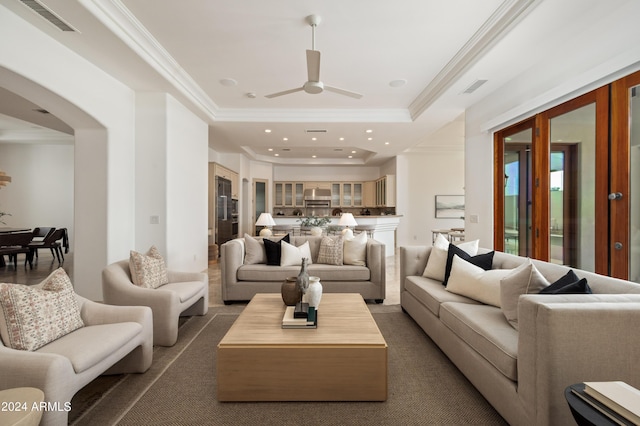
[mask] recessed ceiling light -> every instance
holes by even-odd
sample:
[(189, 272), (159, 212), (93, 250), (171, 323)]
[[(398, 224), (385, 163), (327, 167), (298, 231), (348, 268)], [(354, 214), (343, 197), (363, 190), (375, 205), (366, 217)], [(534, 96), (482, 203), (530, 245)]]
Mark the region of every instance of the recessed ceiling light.
[(354, 154), (357, 152), (354, 150), (352, 150), (351, 153)]
[(389, 145), (391, 143), (387, 141), (386, 143), (385, 141), (385, 145)]
[(228, 87), (236, 86), (237, 85), (237, 81), (233, 79), (229, 78), (224, 78), (219, 81), (220, 83), (221, 84)]
[(273, 155), (277, 156), (275, 157), (277, 157), (280, 155), (277, 153)]
[(372, 133), (374, 131), (372, 129), (368, 129), (364, 132), (368, 133)]
[(314, 137), (313, 136), (312, 141), (316, 141), (317, 139), (318, 138)]
[(348, 158), (351, 159), (354, 157), (350, 155), (349, 154)]
[(264, 129), (265, 133), (271, 133), (271, 129), (265, 129), (265, 131)]
[(268, 151), (271, 152), (273, 151), (273, 148), (268, 148)]
[(285, 137), (284, 136), (283, 141), (288, 141), (288, 139), (289, 138)]
[(317, 156), (316, 155), (312, 155), (312, 158), (317, 158)]
[(369, 142), (370, 141), (374, 139), (371, 137), (368, 138)]
[(389, 86), (393, 87), (395, 88), (404, 86), (407, 82), (407, 80), (405, 79), (396, 79), (398, 80), (393, 80), (389, 82)]
[(340, 137), (339, 139), (340, 141), (344, 141), (345, 138), (344, 137)]

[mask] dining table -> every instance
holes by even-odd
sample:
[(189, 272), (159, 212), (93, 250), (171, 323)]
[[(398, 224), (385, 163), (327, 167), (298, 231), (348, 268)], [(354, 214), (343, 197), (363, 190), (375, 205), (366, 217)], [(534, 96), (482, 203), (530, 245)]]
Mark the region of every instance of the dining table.
[[(0, 227), (0, 234), (5, 234), (17, 232), (24, 232), (31, 231), (31, 228), (6, 227)], [(6, 263), (3, 255), (0, 255), (0, 267), (5, 267)]]

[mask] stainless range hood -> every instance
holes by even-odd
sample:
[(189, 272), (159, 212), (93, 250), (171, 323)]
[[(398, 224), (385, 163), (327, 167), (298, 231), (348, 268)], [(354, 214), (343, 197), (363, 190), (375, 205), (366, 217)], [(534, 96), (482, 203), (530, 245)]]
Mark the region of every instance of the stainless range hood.
[(304, 189), (304, 198), (305, 202), (308, 201), (331, 201), (331, 190), (329, 189), (313, 188), (315, 189)]

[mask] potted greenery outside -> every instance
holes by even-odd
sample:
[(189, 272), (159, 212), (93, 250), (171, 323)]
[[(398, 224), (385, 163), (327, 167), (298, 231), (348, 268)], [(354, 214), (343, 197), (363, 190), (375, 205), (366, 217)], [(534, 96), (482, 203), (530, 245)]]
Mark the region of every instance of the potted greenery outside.
[(309, 216), (296, 220), (301, 223), (301, 227), (310, 228), (311, 235), (318, 236), (322, 234), (322, 227), (327, 225), (332, 220), (328, 217)]
[(6, 226), (6, 224), (2, 219), (2, 217), (7, 216), (11, 216), (11, 214), (0, 211), (0, 224), (5, 224)]

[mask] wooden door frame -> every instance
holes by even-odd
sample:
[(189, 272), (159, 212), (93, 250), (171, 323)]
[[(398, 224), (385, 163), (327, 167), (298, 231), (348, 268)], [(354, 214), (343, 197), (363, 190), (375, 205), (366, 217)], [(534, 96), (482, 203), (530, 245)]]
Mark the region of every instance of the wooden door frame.
[[(612, 200), (607, 204), (610, 210), (611, 217), (616, 219), (611, 221), (610, 230), (611, 237), (608, 246), (610, 254), (610, 269), (609, 274), (613, 277), (624, 279), (629, 278), (630, 234), (629, 224), (630, 220), (630, 203), (629, 199), (630, 189), (629, 181), (630, 177), (630, 132), (629, 109), (629, 89), (640, 84), (640, 71), (615, 81), (611, 86), (611, 168), (609, 193), (615, 193), (619, 192), (623, 194), (622, 199)], [(619, 250), (615, 248), (616, 241), (623, 244)]]

